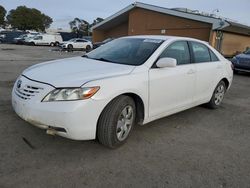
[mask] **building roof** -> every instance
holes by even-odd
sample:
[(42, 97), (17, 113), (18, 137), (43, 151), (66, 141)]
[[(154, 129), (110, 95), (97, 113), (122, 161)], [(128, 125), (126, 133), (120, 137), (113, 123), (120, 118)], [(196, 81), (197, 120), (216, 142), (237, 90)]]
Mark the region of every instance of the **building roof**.
[(250, 27), (245, 25), (240, 24), (235, 22), (228, 21), (224, 19), (218, 18), (213, 17), (195, 13), (182, 11), (177, 9), (170, 9), (153, 5), (151, 5), (139, 2), (134, 2), (136, 3), (131, 4), (118, 12), (112, 15), (96, 25), (92, 27), (92, 29), (96, 29), (103, 30), (113, 27), (128, 20), (129, 14), (130, 11), (136, 8), (140, 8), (152, 11), (170, 15), (174, 16), (188, 19), (198, 21), (212, 24), (212, 29), (215, 30), (224, 30), (226, 31), (238, 33), (246, 35), (250, 35)]

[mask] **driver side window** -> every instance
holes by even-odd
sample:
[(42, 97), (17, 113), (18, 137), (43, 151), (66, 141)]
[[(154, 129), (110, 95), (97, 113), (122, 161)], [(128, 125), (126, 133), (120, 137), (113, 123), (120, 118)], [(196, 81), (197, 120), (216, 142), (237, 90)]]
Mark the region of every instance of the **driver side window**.
[(190, 56), (188, 43), (185, 41), (178, 41), (171, 44), (163, 51), (159, 58), (164, 58), (168, 57), (169, 58), (173, 58), (177, 60), (177, 65), (191, 64), (190, 63)]

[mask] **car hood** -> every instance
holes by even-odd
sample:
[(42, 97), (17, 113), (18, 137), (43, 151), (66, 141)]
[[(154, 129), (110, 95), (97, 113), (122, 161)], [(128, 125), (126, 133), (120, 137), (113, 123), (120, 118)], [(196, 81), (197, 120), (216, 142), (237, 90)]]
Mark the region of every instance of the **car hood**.
[(248, 54), (240, 54), (236, 56), (237, 58), (241, 59), (242, 58), (246, 59), (250, 59), (250, 55)]
[(124, 65), (111, 63), (90, 59), (83, 57), (73, 57), (75, 58), (70, 58), (52, 61), (42, 63), (32, 66), (24, 71), (23, 75), (33, 80), (50, 84), (56, 87), (79, 87), (87, 82), (98, 79), (102, 79), (108, 77), (118, 76), (128, 74), (132, 72), (135, 66)]

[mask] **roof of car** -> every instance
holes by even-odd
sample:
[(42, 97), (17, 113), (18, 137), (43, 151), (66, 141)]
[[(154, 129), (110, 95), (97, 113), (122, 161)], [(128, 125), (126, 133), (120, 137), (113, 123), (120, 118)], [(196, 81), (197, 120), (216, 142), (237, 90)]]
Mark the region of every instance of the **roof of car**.
[(136, 38), (151, 39), (166, 40), (174, 39), (189, 40), (197, 41), (205, 43), (204, 42), (206, 43), (206, 41), (202, 41), (197, 39), (186, 37), (173, 36), (163, 35), (134, 35), (136, 36), (131, 36), (121, 37), (124, 38)]

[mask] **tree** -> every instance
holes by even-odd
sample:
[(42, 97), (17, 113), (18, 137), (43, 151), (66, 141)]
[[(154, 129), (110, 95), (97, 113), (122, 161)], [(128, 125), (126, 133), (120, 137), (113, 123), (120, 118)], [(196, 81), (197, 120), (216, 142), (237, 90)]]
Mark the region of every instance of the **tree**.
[(20, 6), (15, 9), (12, 9), (7, 16), (7, 22), (14, 28), (16, 28), (22, 30), (32, 30), (43, 31), (50, 26), (50, 24), (54, 21), (50, 17), (42, 13), (38, 10), (34, 8), (28, 8), (25, 6)]
[(4, 7), (0, 5), (0, 25), (4, 25), (5, 23), (5, 19), (6, 11)]
[(86, 21), (82, 19), (77, 18), (76, 17), (73, 21), (69, 22), (70, 27), (72, 31), (73, 32), (77, 33), (78, 37), (81, 35), (86, 36), (90, 35), (89, 34), (90, 24)]
[(92, 27), (97, 24), (103, 21), (105, 19), (98, 17), (93, 21), (92, 25), (91, 23), (91, 27)]
[(92, 27), (97, 24), (104, 20), (105, 19), (103, 19), (99, 17), (95, 19), (92, 24), (88, 24), (90, 23), (82, 19), (77, 18), (76, 17), (73, 21), (69, 22), (70, 27), (72, 31), (72, 32), (77, 33), (78, 37), (81, 36), (87, 36), (91, 35), (91, 30), (90, 32), (91, 27)]

